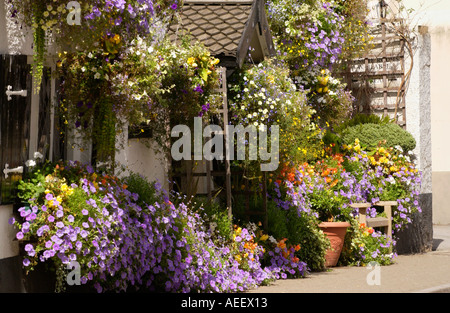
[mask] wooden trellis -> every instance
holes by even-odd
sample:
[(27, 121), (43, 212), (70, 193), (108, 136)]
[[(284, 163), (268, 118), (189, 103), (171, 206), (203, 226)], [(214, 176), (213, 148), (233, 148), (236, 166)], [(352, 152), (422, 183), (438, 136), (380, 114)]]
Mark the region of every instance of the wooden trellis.
[[(216, 191), (215, 181), (220, 177), (224, 181), (224, 187), (222, 190), (225, 194), (226, 204), (228, 215), (231, 220), (232, 216), (233, 197), (237, 202), (239, 197), (243, 196), (245, 203), (245, 214), (248, 220), (252, 216), (258, 215), (262, 216), (263, 226), (266, 230), (268, 225), (267, 210), (267, 189), (266, 184), (267, 178), (265, 172), (263, 174), (261, 186), (260, 190), (251, 190), (250, 185), (250, 180), (246, 177), (243, 171), (231, 171), (230, 161), (226, 157), (228, 154), (227, 140), (229, 135), (225, 126), (229, 123), (228, 114), (227, 85), (226, 72), (226, 68), (219, 68), (220, 81), (220, 85), (216, 91), (218, 95), (222, 98), (223, 103), (222, 108), (218, 110), (217, 114), (213, 116), (214, 123), (222, 128), (223, 132), (221, 133), (224, 137), (224, 156), (222, 161), (204, 159), (197, 162), (197, 166), (194, 165), (195, 161), (184, 161), (184, 173), (179, 173), (171, 176), (181, 178), (182, 183), (181, 189), (185, 192), (191, 195), (198, 194), (206, 194), (210, 200)], [(250, 196), (260, 194), (262, 199), (262, 210), (250, 210)], [(231, 182), (232, 178), (236, 179), (241, 185), (233, 187)], [(245, 188), (238, 188), (243, 185)], [(210, 138), (205, 138), (206, 142)], [(214, 135), (221, 135), (217, 133)]]
[(345, 75), (346, 81), (357, 101), (356, 106), (357, 111), (363, 113), (373, 113), (378, 115), (389, 116), (395, 119), (400, 126), (406, 127), (406, 110), (405, 95), (406, 91), (405, 50), (405, 40), (401, 35), (404, 28), (403, 19), (381, 19), (374, 23), (372, 30), (372, 49), (363, 57), (352, 60)]

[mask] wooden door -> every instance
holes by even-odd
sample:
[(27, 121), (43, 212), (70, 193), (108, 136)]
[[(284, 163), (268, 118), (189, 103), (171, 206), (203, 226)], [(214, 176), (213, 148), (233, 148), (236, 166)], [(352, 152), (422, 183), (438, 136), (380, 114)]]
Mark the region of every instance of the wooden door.
[[(0, 204), (5, 204), (12, 203), (15, 199), (15, 189), (16, 183), (22, 178), (20, 173), (9, 172), (4, 170), (19, 168), (24, 165), (29, 156), (30, 121), (32, 82), (30, 71), (30, 65), (27, 64), (27, 56), (21, 55), (0, 55)], [(17, 95), (11, 95), (9, 98), (6, 93), (9, 85), (11, 91), (27, 90), (27, 96)]]

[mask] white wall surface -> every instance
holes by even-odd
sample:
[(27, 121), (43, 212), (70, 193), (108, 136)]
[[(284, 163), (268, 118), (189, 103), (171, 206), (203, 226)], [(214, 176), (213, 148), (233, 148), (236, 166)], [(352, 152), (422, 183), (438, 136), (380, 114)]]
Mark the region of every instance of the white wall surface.
[(19, 255), (18, 241), (14, 241), (15, 235), (18, 230), (13, 226), (8, 224), (9, 219), (13, 216), (13, 209), (11, 205), (0, 206), (0, 259), (8, 258)]

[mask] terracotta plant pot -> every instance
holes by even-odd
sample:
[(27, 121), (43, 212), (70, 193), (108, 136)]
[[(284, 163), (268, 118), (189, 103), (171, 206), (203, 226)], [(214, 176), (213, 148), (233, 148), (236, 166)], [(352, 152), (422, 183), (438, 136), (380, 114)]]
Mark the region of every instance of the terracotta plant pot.
[(325, 257), (326, 262), (325, 263), (325, 267), (331, 267), (336, 266), (340, 256), (343, 247), (344, 241), (345, 236), (347, 231), (347, 228), (351, 226), (349, 222), (322, 222), (319, 226), (325, 234), (329, 240), (331, 247), (327, 251)]

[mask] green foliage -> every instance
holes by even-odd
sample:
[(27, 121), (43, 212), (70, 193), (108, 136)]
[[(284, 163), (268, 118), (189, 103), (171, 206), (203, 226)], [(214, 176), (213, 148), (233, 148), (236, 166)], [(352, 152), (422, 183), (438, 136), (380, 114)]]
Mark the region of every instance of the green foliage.
[(378, 124), (385, 125), (391, 123), (392, 123), (392, 119), (389, 118), (389, 116), (381, 116), (374, 114), (370, 114), (356, 113), (352, 118), (345, 121), (337, 127), (336, 127), (335, 131), (339, 133), (346, 129), (347, 128), (363, 124)]
[(307, 263), (309, 268), (313, 271), (319, 271), (324, 269), (325, 261), (325, 253), (329, 246), (329, 241), (324, 233), (318, 228), (319, 220), (314, 216), (303, 212), (299, 213), (296, 208), (291, 208), (287, 213), (288, 223), (287, 225), (289, 234), (288, 238), (291, 242), (300, 244), (301, 248), (297, 253), (299, 259)]
[(145, 207), (154, 203), (158, 200), (156, 190), (154, 184), (150, 182), (146, 178), (139, 174), (135, 173), (131, 173), (126, 177), (123, 180), (127, 187), (130, 192), (138, 194), (139, 196), (137, 203), (140, 207)]
[(392, 264), (393, 255), (391, 251), (392, 247), (392, 241), (384, 234), (371, 228), (357, 222), (357, 220), (354, 220), (350, 222), (352, 226), (348, 228), (338, 265), (350, 266), (354, 265), (361, 266), (367, 265), (371, 262), (376, 262), (380, 265), (387, 265)]
[(228, 213), (223, 204), (219, 200), (214, 198), (208, 199), (202, 196), (196, 196), (192, 202), (193, 209), (197, 211), (203, 218), (210, 231), (214, 234), (213, 238), (216, 238), (221, 240), (228, 241), (232, 240), (233, 221), (229, 218)]
[(399, 125), (391, 123), (387, 124), (380, 124), (369, 123), (348, 127), (342, 133), (342, 143), (346, 145), (350, 145), (354, 143), (355, 139), (359, 139), (362, 148), (374, 148), (380, 145), (386, 147), (391, 147), (400, 146), (405, 151), (410, 151), (414, 149), (416, 145), (416, 142), (413, 136), (407, 131), (401, 128)]
[(286, 211), (283, 210), (277, 207), (273, 201), (268, 201), (267, 216), (268, 214), (268, 233), (271, 234), (277, 238), (287, 238), (289, 235), (288, 227), (287, 225), (288, 221)]
[(325, 261), (325, 255), (326, 251), (329, 246), (329, 241), (324, 234), (318, 227), (319, 221), (316, 217), (303, 212), (299, 214), (296, 208), (293, 207), (288, 210), (281, 209), (275, 205), (271, 205), (269, 201), (268, 210), (268, 219), (269, 223), (268, 233), (278, 239), (287, 237), (287, 241), (293, 245), (300, 244), (300, 250), (296, 252), (296, 255), (301, 261), (306, 262), (311, 271), (319, 271), (324, 269)]
[(36, 199), (40, 197), (44, 193), (45, 189), (44, 185), (46, 176), (52, 173), (54, 168), (54, 164), (48, 161), (43, 164), (35, 167), (30, 171), (26, 173), (18, 185), (18, 190), (17, 197), (22, 201), (27, 201), (30, 199)]

